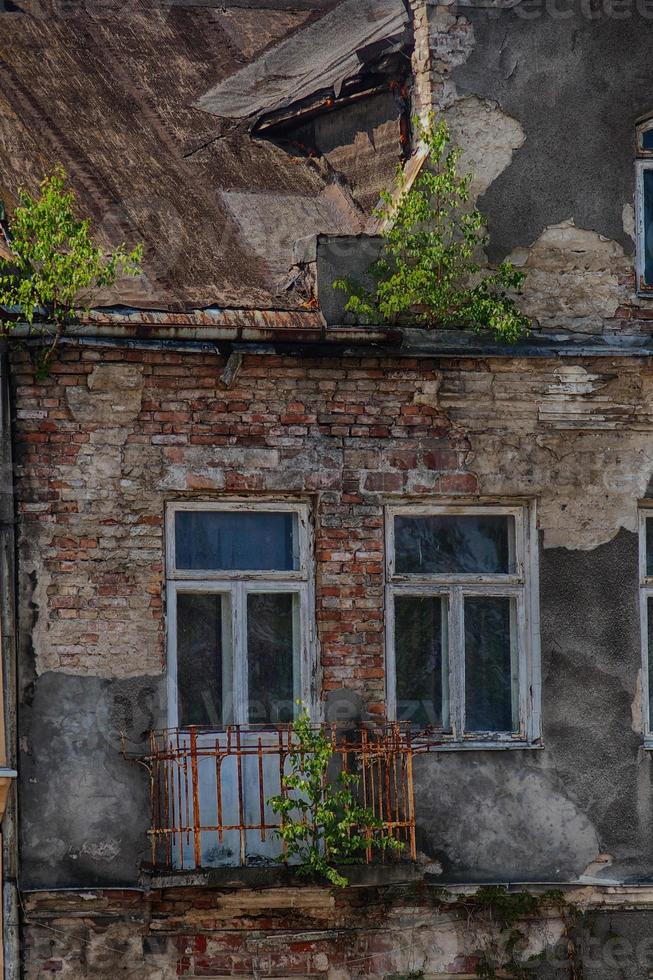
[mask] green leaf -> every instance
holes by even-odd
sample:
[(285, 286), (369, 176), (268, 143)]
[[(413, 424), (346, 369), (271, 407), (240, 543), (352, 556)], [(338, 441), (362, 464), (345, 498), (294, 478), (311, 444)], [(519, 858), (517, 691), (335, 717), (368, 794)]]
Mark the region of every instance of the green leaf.
[(34, 198), (24, 189), (19, 191), (19, 202), (10, 222), (12, 260), (0, 260), (0, 305), (16, 313), (31, 327), (38, 318), (39, 323), (55, 325), (54, 341), (41, 358), (41, 368), (47, 369), (57, 343), (65, 327), (78, 313), (87, 311), (91, 296), (99, 290), (113, 286), (119, 274), (136, 276), (140, 275), (143, 250), (141, 244), (129, 252), (123, 244), (106, 254), (93, 242), (88, 219), (80, 218), (74, 193), (66, 189), (67, 179), (64, 169), (59, 167), (41, 181), (38, 195)]
[(332, 760), (336, 754), (332, 740), (323, 730), (313, 728), (307, 711), (304, 707), (291, 729), (292, 752), (288, 753), (291, 770), (283, 779), (282, 793), (267, 800), (273, 811), (282, 818), (277, 834), (284, 841), (287, 859), (299, 859), (298, 873), (322, 877), (336, 887), (345, 887), (349, 882), (337, 869), (336, 865), (361, 863), (368, 848), (400, 852), (403, 848), (402, 843), (383, 833), (383, 823), (375, 817), (371, 810), (361, 805), (353, 794), (361, 779), (354, 773), (341, 771), (335, 779), (328, 780)]
[(426, 125), (415, 119), (418, 136), (429, 150), (429, 162), (408, 190), (402, 170), (398, 170), (395, 193), (385, 190), (376, 216), (386, 224), (381, 255), (369, 271), (374, 284), (372, 289), (356, 279), (338, 279), (332, 285), (347, 295), (346, 309), (359, 322), (369, 324), (387, 323), (436, 328), (470, 329), (479, 333), (490, 333), (498, 340), (511, 343), (528, 333), (530, 322), (518, 309), (513, 294), (519, 294), (525, 276), (507, 261), (476, 283), (481, 269), (477, 257), (487, 242), (482, 214), (476, 209), (470, 211), (466, 206), (470, 196), (471, 174), (457, 175), (460, 150), (452, 146), (448, 125), (431, 115)]

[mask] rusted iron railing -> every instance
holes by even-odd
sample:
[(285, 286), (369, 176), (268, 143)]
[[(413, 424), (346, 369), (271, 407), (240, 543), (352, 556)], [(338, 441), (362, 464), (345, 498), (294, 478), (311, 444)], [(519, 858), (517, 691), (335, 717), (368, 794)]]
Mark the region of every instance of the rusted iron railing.
[[(183, 870), (273, 862), (283, 855), (283, 843), (276, 832), (281, 821), (268, 804), (269, 798), (284, 792), (283, 777), (289, 772), (290, 754), (299, 749), (291, 727), (262, 728), (254, 726), (232, 726), (218, 732), (200, 728), (174, 729), (151, 733), (149, 751), (138, 760), (146, 765), (150, 776), (151, 827), (149, 831), (152, 867), (164, 870)], [(357, 774), (354, 791), (362, 805), (369, 808), (382, 827), (365, 829), (371, 842), (364, 856), (370, 864), (380, 852), (372, 845), (375, 833), (394, 837), (404, 845), (399, 857), (415, 860), (416, 854), (413, 791), (413, 748), (410, 732), (396, 723), (342, 734), (333, 726), (320, 726), (332, 741), (335, 767)]]

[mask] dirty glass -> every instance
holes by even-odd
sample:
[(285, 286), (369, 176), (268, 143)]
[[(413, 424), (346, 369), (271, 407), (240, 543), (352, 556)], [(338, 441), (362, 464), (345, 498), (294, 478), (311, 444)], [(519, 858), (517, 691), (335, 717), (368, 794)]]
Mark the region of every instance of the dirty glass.
[(649, 730), (653, 730), (653, 596), (649, 596), (647, 600), (648, 645), (648, 659), (649, 681), (649, 699), (650, 711)]
[(247, 598), (247, 641), (249, 693), (248, 716), (250, 723), (262, 724), (292, 721), (294, 714), (295, 700), (299, 693), (296, 687), (298, 680), (298, 594), (276, 592), (272, 593), (250, 593)]
[(446, 515), (412, 516), (403, 515), (395, 517), (395, 572), (402, 574), (508, 574), (514, 572), (514, 518), (510, 516), (482, 515)]
[(445, 730), (449, 728), (448, 670), (446, 640), (447, 603), (445, 598), (429, 596), (395, 596), (395, 647), (397, 719), (410, 722), (421, 727), (430, 726)]
[(175, 515), (176, 568), (183, 570), (235, 571), (295, 571), (299, 569), (298, 524), (297, 514), (280, 512), (198, 511), (178, 511)]
[(653, 577), (653, 518), (646, 518), (645, 525), (646, 531), (645, 535), (646, 549), (646, 573), (647, 577)]
[(178, 593), (177, 598), (177, 666), (179, 723), (182, 728), (193, 725), (219, 728), (231, 722), (231, 695), (229, 678), (230, 668), (230, 652), (226, 647), (224, 632), (229, 621), (227, 596), (215, 594), (200, 594)]
[(642, 149), (647, 150), (653, 150), (653, 128), (643, 131), (641, 138), (641, 143)]
[(643, 171), (644, 187), (644, 198), (643, 202), (644, 220), (644, 275), (646, 284), (653, 285), (653, 169), (647, 169)]
[(465, 728), (467, 732), (515, 732), (519, 730), (517, 684), (517, 652), (515, 648), (514, 627), (515, 615), (514, 600), (508, 597), (482, 596), (467, 596), (464, 601), (465, 671)]

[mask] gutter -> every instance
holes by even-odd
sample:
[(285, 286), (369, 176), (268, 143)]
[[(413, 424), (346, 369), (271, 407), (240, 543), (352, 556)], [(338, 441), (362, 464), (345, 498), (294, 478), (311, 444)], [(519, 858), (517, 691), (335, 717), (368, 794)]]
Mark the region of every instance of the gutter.
[(0, 818), (2, 818), (2, 915), (3, 980), (20, 980), (20, 968), (18, 873), (18, 809), (16, 784), (17, 742), (17, 670), (15, 525), (11, 407), (8, 344), (4, 339), (0, 344), (0, 631), (2, 666), (0, 677), (2, 685), (0, 728)]
[[(536, 358), (653, 357), (653, 336), (640, 333), (583, 334), (563, 331), (552, 333), (536, 331), (514, 344), (506, 344), (468, 330), (438, 330), (377, 326), (326, 325), (318, 311), (230, 310), (211, 308), (181, 312), (113, 308), (95, 310), (65, 329), (60, 343), (120, 346), (215, 353), (228, 357), (233, 351), (312, 356), (385, 356), (391, 358)], [(43, 324), (44, 334), (38, 333), (39, 325), (31, 328), (25, 323), (14, 323), (9, 334), (30, 345), (41, 345), (48, 342), (47, 324)]]
[[(205, 330), (199, 328), (136, 330), (117, 324), (99, 329), (88, 326), (69, 328), (62, 337), (59, 346), (115, 347), (134, 350), (143, 349), (185, 353), (204, 353), (227, 357), (234, 353), (304, 357), (341, 358), (345, 357), (426, 360), (442, 358), (460, 360), (489, 358), (503, 360), (577, 360), (595, 358), (653, 358), (653, 338), (634, 335), (604, 338), (536, 336), (516, 344), (508, 345), (469, 336), (412, 338), (413, 331), (364, 331), (358, 328), (329, 328), (326, 336), (289, 337), (278, 331)], [(47, 335), (39, 336), (20, 325), (11, 333), (27, 346), (41, 346), (48, 342)]]

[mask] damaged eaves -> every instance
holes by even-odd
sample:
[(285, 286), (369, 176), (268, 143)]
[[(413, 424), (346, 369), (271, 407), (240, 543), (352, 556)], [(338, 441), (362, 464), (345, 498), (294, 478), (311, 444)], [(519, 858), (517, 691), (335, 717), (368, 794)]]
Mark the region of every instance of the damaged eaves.
[(259, 119), (331, 90), (337, 98), (345, 85), (365, 72), (366, 62), (376, 62), (391, 51), (399, 51), (410, 45), (410, 28), (408, 12), (403, 0), (344, 0), (336, 8), (304, 30), (283, 41), (260, 58), (212, 88), (196, 102), (196, 107), (221, 117), (244, 119)]
[[(410, 31), (402, 33), (409, 21), (402, 0), (379, 5), (392, 15), (381, 21), (371, 18), (379, 33), (359, 32), (361, 44), (351, 55), (356, 77), (344, 86), (334, 111), (320, 101), (313, 106), (320, 116), (300, 123), (320, 130), (317, 140), (285, 130), (279, 139), (271, 126), (263, 139), (251, 138), (252, 119), (219, 118), (193, 107), (194, 101), (219, 79), (228, 87), (248, 63), (261, 63), (285, 42), (306, 49), (311, 57), (319, 50), (325, 63), (338, 63), (341, 50), (331, 51), (321, 35), (316, 47), (310, 29), (338, 7), (336, 37), (350, 43), (350, 23), (361, 19), (357, 5), (328, 0), (223, 3), (219, 6), (175, 0), (162, 16), (143, 16), (140, 6), (128, 10), (111, 0), (96, 11), (77, 7), (66, 18), (65, 33), (57, 19), (0, 15), (0, 42), (6, 63), (6, 82), (0, 95), (0, 128), (7, 150), (0, 176), (0, 194), (13, 208), (21, 186), (34, 193), (43, 174), (62, 164), (69, 174), (71, 187), (103, 244), (144, 244), (143, 275), (93, 298), (99, 308), (118, 304), (144, 311), (190, 311), (213, 306), (248, 320), (259, 315), (268, 327), (267, 309), (300, 318), (311, 317), (311, 293), (288, 285), (294, 240), (308, 233), (356, 234), (366, 227), (382, 186), (388, 186), (403, 155), (407, 114), (400, 88), (410, 68)], [(384, 34), (397, 20), (402, 40)], [(268, 216), (263, 248), (260, 214)], [(79, 62), (77, 51), (86, 50), (91, 56)]]
[[(84, 321), (69, 327), (61, 345), (123, 346), (133, 349), (153, 347), (172, 350), (196, 350), (228, 356), (232, 353), (283, 355), (302, 357), (347, 357), (382, 356), (386, 358), (420, 358), (454, 357), (462, 359), (489, 358), (507, 360), (518, 358), (556, 359), (611, 358), (653, 358), (653, 343), (650, 337), (639, 334), (601, 335), (534, 333), (516, 344), (502, 344), (468, 330), (428, 331), (413, 328), (332, 326), (325, 327), (318, 314), (288, 314), (283, 311), (206, 310), (172, 314), (162, 311), (127, 311), (119, 313), (95, 310)], [(42, 344), (44, 339), (28, 335), (28, 327), (16, 326), (15, 332), (27, 346)]]

